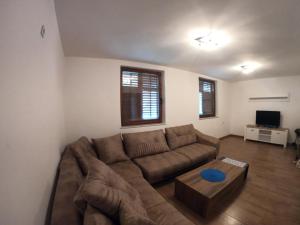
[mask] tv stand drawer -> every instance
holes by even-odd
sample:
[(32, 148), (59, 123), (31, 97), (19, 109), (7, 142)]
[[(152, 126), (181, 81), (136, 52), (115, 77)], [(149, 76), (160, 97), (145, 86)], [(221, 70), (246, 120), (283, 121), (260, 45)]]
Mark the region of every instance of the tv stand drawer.
[(278, 131), (272, 131), (271, 142), (277, 144), (284, 144), (285, 140), (287, 139), (286, 134), (286, 132)]
[(257, 128), (248, 128), (247, 127), (246, 132), (247, 139), (253, 140), (257, 140), (258, 139), (259, 131)]

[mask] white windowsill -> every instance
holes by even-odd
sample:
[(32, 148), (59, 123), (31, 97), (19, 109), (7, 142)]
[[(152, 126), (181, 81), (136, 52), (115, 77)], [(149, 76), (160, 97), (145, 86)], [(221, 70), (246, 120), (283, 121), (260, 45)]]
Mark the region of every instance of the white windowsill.
[(155, 124), (145, 124), (139, 125), (125, 126), (121, 126), (120, 129), (126, 129), (135, 128), (146, 127), (161, 126), (165, 126), (168, 124), (164, 123), (157, 123)]
[(208, 117), (200, 118), (199, 116), (199, 120), (205, 120), (210, 119), (214, 119), (221, 118), (219, 116), (216, 116), (212, 117)]

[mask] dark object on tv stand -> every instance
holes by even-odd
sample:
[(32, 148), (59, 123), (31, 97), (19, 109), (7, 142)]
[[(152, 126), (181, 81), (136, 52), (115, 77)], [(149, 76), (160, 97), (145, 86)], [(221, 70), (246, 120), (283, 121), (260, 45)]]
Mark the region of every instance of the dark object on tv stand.
[(269, 128), (276, 128), (280, 127), (280, 112), (278, 111), (265, 111), (257, 110), (256, 113), (256, 124), (257, 126), (261, 126)]

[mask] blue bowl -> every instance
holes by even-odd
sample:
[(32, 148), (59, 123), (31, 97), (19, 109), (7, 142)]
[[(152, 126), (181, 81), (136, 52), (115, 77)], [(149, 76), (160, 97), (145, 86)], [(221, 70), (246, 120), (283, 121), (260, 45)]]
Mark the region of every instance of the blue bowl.
[(224, 181), (226, 177), (225, 173), (217, 169), (213, 169), (209, 168), (210, 169), (206, 169), (200, 172), (200, 176), (205, 180), (211, 182), (220, 182)]

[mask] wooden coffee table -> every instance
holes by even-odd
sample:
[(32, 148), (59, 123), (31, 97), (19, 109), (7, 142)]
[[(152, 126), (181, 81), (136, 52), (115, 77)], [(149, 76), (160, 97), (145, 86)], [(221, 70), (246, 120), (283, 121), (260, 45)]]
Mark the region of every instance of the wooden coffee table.
[[(242, 186), (247, 176), (248, 168), (249, 167), (246, 162), (243, 168), (223, 161), (226, 158), (223, 158), (216, 160), (210, 162), (186, 173), (180, 176), (176, 177), (175, 182), (175, 194), (176, 198), (183, 202), (188, 206), (194, 210), (198, 212), (204, 217), (209, 216), (213, 208), (218, 204), (222, 203), (228, 195), (235, 191)], [(225, 180), (221, 182), (210, 182), (203, 179), (200, 175), (201, 171), (208, 168), (212, 168), (220, 170), (226, 174)]]

